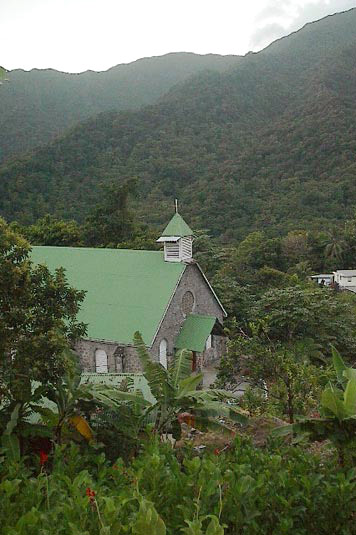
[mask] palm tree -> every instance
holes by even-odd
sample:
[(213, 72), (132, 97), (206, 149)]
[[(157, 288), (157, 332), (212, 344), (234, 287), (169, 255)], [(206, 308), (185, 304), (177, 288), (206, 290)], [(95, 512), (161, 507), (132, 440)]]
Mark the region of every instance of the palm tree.
[(347, 249), (347, 245), (346, 241), (340, 238), (340, 234), (334, 229), (332, 232), (328, 233), (328, 237), (325, 244), (324, 253), (326, 260), (335, 260), (340, 261), (344, 254)]

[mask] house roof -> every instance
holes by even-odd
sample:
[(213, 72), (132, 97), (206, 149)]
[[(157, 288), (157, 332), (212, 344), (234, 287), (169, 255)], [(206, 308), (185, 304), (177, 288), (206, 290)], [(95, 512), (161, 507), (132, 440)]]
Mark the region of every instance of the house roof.
[(346, 276), (356, 276), (356, 270), (338, 270), (333, 273), (335, 273), (340, 274)]
[(162, 233), (162, 237), (175, 237), (175, 239), (188, 236), (193, 236), (193, 232), (184, 220), (179, 213), (175, 213), (174, 215)]
[(117, 249), (105, 249), (37, 246), (32, 248), (31, 259), (38, 264), (45, 264), (52, 271), (61, 266), (65, 268), (69, 284), (78, 289), (87, 291), (77, 319), (88, 324), (87, 338), (118, 342), (132, 345), (133, 333), (138, 330), (147, 346), (152, 344), (156, 331), (179, 281), (186, 267), (184, 263), (164, 262), (163, 252), (153, 251), (141, 251)]
[(207, 339), (211, 333), (216, 322), (217, 318), (213, 316), (207, 316), (190, 314), (186, 319), (179, 333), (174, 346), (178, 349), (188, 349), (192, 351), (202, 352), (204, 350)]

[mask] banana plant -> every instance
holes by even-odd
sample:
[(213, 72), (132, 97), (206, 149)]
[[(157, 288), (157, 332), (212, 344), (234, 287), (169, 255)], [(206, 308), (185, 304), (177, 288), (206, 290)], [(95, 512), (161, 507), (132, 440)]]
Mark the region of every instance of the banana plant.
[(336, 384), (330, 384), (322, 391), (320, 406), (320, 418), (310, 418), (304, 419), (294, 424), (282, 427), (274, 430), (273, 434), (281, 436), (291, 433), (295, 433), (300, 436), (307, 436), (313, 440), (322, 440), (329, 439), (334, 445), (338, 452), (340, 466), (344, 466), (346, 462), (350, 463), (356, 454), (356, 369), (352, 368), (346, 366), (339, 352), (332, 346), (332, 359), (336, 377)]
[(92, 388), (88, 385), (80, 385), (81, 376), (77, 370), (70, 368), (63, 377), (61, 377), (55, 385), (51, 385), (46, 390), (45, 397), (52, 402), (53, 408), (45, 407), (36, 404), (31, 405), (32, 410), (40, 414), (42, 418), (48, 425), (54, 429), (54, 439), (59, 445), (62, 440), (62, 433), (64, 426), (70, 426), (75, 428), (86, 440), (90, 441), (93, 437), (92, 432), (89, 425), (85, 419), (80, 413), (78, 405), (82, 401), (89, 401), (94, 399)]
[[(179, 421), (179, 414), (188, 414), (195, 426), (204, 428), (224, 425), (218, 419), (225, 418), (245, 424), (247, 420), (247, 414), (239, 408), (233, 405), (228, 405), (224, 400), (233, 396), (222, 390), (199, 390), (198, 388), (202, 381), (202, 374), (191, 374), (192, 353), (185, 349), (181, 350), (176, 354), (170, 367), (166, 369), (158, 362), (152, 361), (140, 333), (136, 332), (134, 336), (134, 342), (143, 368), (143, 372), (155, 401), (151, 403), (141, 397), (142, 415), (143, 421), (153, 414), (155, 431), (161, 435), (172, 434), (175, 439), (179, 439), (181, 435), (181, 427)], [(128, 393), (117, 390), (115, 395), (117, 406), (129, 400)], [(131, 400), (137, 401), (139, 395), (131, 392)]]

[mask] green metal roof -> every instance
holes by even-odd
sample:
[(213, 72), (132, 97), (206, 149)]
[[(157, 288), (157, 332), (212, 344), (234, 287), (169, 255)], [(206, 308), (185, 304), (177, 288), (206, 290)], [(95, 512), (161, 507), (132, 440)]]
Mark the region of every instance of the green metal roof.
[(174, 346), (178, 349), (188, 349), (192, 351), (200, 352), (204, 351), (207, 338), (208, 338), (217, 320), (217, 317), (190, 314), (186, 319), (179, 333)]
[(134, 332), (138, 330), (147, 346), (151, 345), (157, 329), (176, 286), (186, 266), (182, 263), (165, 262), (162, 251), (141, 251), (117, 249), (100, 249), (38, 246), (32, 248), (31, 259), (38, 264), (45, 264), (52, 271), (61, 266), (65, 268), (69, 284), (78, 289), (87, 291), (85, 298), (77, 319), (88, 324), (87, 338), (114, 341), (131, 345)]
[(193, 232), (180, 215), (179, 213), (175, 213), (171, 220), (166, 227), (163, 232), (162, 237), (169, 237), (167, 236), (180, 237), (193, 236)]

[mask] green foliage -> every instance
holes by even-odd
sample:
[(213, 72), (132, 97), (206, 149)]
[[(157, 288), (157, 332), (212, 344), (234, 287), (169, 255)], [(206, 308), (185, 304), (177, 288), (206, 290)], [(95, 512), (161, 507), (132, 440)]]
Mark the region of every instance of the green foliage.
[(149, 413), (155, 412), (155, 430), (161, 434), (171, 433), (175, 439), (179, 439), (181, 435), (181, 428), (179, 424), (179, 414), (184, 413), (189, 414), (196, 425), (205, 428), (219, 426), (218, 418), (224, 417), (240, 423), (246, 423), (247, 418), (243, 411), (237, 407), (224, 403), (225, 399), (230, 396), (227, 392), (219, 390), (198, 390), (203, 378), (202, 374), (191, 374), (192, 352), (185, 350), (179, 351), (174, 358), (169, 370), (165, 369), (160, 363), (152, 361), (145, 346), (140, 333), (136, 332), (134, 336), (134, 343), (141, 361), (145, 378), (156, 401), (143, 413), (143, 418)]
[(332, 343), (350, 359), (355, 353), (355, 341), (356, 325), (354, 313), (352, 306), (338, 299), (332, 291), (326, 288), (319, 288), (314, 285), (305, 287), (297, 285), (292, 287), (267, 291), (256, 304), (252, 313), (252, 319), (256, 321), (263, 321), (263, 330), (267, 339), (288, 344), (299, 340), (310, 339), (320, 346), (326, 348), (326, 354), (330, 353), (327, 349)]
[(5, 451), (6, 458), (16, 462), (20, 461), (20, 445), (18, 437), (13, 433), (18, 423), (19, 418), (20, 404), (18, 403), (14, 408), (11, 414), (11, 416), (1, 437), (1, 441), (0, 442)]
[(314, 418), (304, 419), (289, 427), (283, 428), (274, 434), (285, 434), (291, 431), (298, 433), (303, 433), (315, 440), (323, 440), (327, 439), (331, 440), (337, 449), (339, 454), (340, 465), (353, 464), (353, 460), (356, 456), (356, 441), (355, 437), (356, 427), (356, 371), (352, 368), (346, 367), (338, 351), (333, 347), (333, 362), (337, 380), (341, 387), (339, 388), (331, 383), (323, 390), (320, 402), (320, 418)]
[(36, 223), (27, 227), (14, 224), (11, 225), (14, 230), (22, 234), (32, 245), (61, 246), (78, 246), (82, 245), (82, 231), (77, 222), (73, 221), (62, 221), (48, 214), (36, 222)]
[(102, 202), (97, 205), (92, 214), (88, 216), (84, 230), (85, 242), (89, 245), (116, 247), (119, 242), (127, 241), (133, 238), (136, 231), (133, 212), (129, 209), (128, 202), (130, 195), (135, 195), (137, 188), (137, 182), (132, 179), (121, 185), (113, 182), (105, 188)]
[[(0, 160), (17, 153), (22, 153), (47, 143), (78, 123), (101, 112), (116, 110), (135, 109), (154, 102), (175, 84), (204, 69), (226, 70), (241, 60), (239, 56), (200, 55), (189, 53), (172, 53), (159, 57), (145, 58), (130, 64), (117, 65), (104, 72), (87, 71), (83, 73), (74, 75), (49, 69), (34, 70), (27, 72), (22, 69), (11, 71), (9, 75), (11, 82), (10, 87), (2, 86), (0, 105), (0, 145), (1, 149)], [(77, 163), (82, 164), (80, 152), (77, 156)]]
[(233, 391), (239, 391), (242, 382), (247, 381), (250, 387), (241, 399), (241, 406), (252, 413), (258, 415), (265, 413), (288, 419), (292, 423), (298, 415), (306, 415), (316, 409), (322, 388), (327, 382), (329, 373), (318, 365), (312, 364), (311, 361), (316, 362), (313, 358), (315, 348), (311, 342), (306, 341), (301, 345), (296, 345), (287, 348), (280, 344), (265, 344), (257, 335), (249, 337), (241, 335), (230, 342), (228, 356), (220, 365), (218, 377), (218, 385)]
[(76, 316), (85, 292), (75, 290), (69, 286), (63, 269), (59, 269), (52, 275), (45, 266), (33, 266), (29, 260), (29, 244), (0, 220), (0, 390), (0, 395), (3, 405), (1, 410), (6, 410), (7, 404), (26, 403), (32, 398), (31, 381), (39, 381), (44, 384), (60, 376), (64, 369), (65, 361), (62, 351), (67, 348), (70, 340), (74, 340), (84, 334), (86, 329), (85, 325), (76, 321)]
[[(355, 74), (353, 69), (354, 39), (350, 26), (355, 26), (355, 13), (351, 11), (318, 23), (293, 35), (257, 54), (250, 54), (243, 58), (226, 58), (226, 63), (237, 67), (225, 72), (211, 71), (202, 73), (175, 87), (156, 104), (137, 111), (105, 113), (90, 119), (32, 155), (5, 162), (0, 173), (0, 213), (9, 220), (17, 219), (21, 223), (32, 223), (45, 214), (83, 221), (92, 211), (100, 194), (99, 184), (107, 183), (117, 176), (120, 187), (131, 176), (139, 179), (138, 213), (147, 223), (163, 225), (168, 220), (174, 196), (179, 198), (187, 218), (195, 228), (205, 229), (225, 242), (242, 239), (249, 233), (264, 228), (270, 237), (298, 229), (317, 229), (327, 231), (351, 215), (356, 202), (355, 181)], [(81, 117), (78, 107), (87, 106), (88, 99), (79, 100), (74, 115), (71, 100), (69, 117)], [(10, 95), (2, 89), (3, 113), (14, 108), (8, 102)], [(52, 102), (38, 117), (53, 117), (48, 108), (58, 109)], [(4, 132), (3, 142), (8, 152), (11, 137)], [(47, 77), (61, 77), (56, 73), (43, 73), (43, 84)], [(24, 136), (18, 141), (35, 140), (35, 136)], [(116, 101), (121, 88), (108, 98)], [(6, 89), (17, 84), (13, 76)], [(90, 100), (90, 113), (97, 111)], [(22, 134), (28, 122), (21, 121)], [(107, 99), (94, 99), (100, 103)]]
[(69, 445), (56, 448), (49, 466), (43, 468), (40, 473), (32, 473), (21, 463), (17, 465), (1, 464), (0, 489), (1, 496), (0, 521), (4, 532), (10, 535), (63, 534), (87, 535), (127, 533), (131, 534), (180, 535), (228, 535), (278, 533), (289, 535), (304, 535), (308, 533), (347, 535), (355, 535), (354, 521), (356, 490), (354, 472), (339, 471), (332, 460), (322, 459), (306, 451), (305, 447), (268, 445), (265, 450), (255, 448), (248, 440), (237, 438), (232, 448), (218, 456), (208, 453), (199, 458), (188, 447), (180, 454), (167, 445), (154, 441), (147, 443), (138, 456), (126, 465), (119, 459), (113, 464), (92, 449), (83, 454), (77, 446)]

